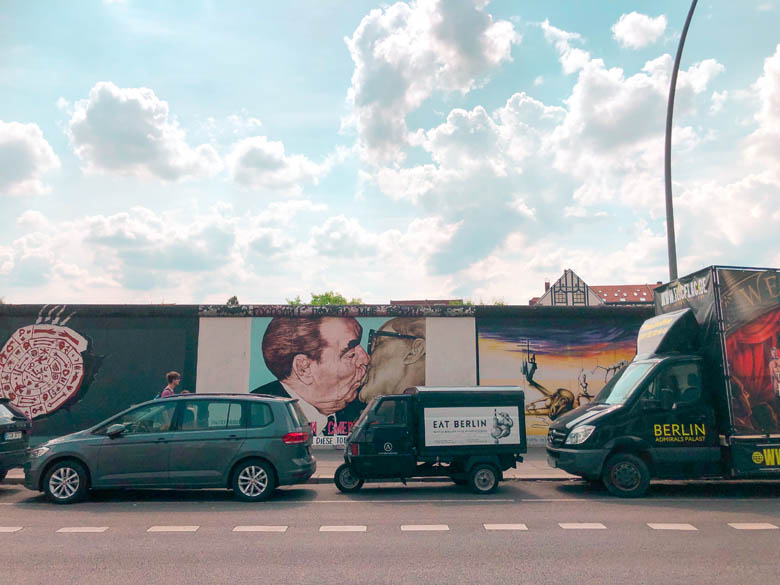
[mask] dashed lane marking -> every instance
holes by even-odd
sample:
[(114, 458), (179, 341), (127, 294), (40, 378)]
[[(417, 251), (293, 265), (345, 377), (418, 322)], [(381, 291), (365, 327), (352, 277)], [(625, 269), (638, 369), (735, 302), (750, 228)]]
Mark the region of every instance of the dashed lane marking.
[(697, 531), (697, 528), (690, 524), (684, 523), (648, 523), (647, 525), (654, 530), (662, 530), (685, 531)]
[(728, 525), (735, 529), (740, 530), (777, 530), (779, 526), (769, 523), (729, 523)]
[(559, 523), (559, 525), (562, 529), (571, 530), (597, 530), (606, 529), (605, 525), (601, 523)]
[(0, 526), (0, 533), (13, 533), (21, 531), (23, 527), (13, 526)]
[(401, 525), (401, 531), (449, 531), (449, 526), (445, 524), (440, 524), (438, 525)]
[(485, 530), (508, 531), (527, 531), (528, 529), (525, 524), (519, 523), (521, 524), (483, 524)]
[(325, 526), (320, 526), (319, 531), (322, 532), (367, 532), (367, 526), (363, 525), (333, 525), (329, 526), (323, 525)]
[(107, 531), (109, 527), (96, 527), (84, 526), (82, 527), (65, 527), (61, 528), (56, 531), (58, 533), (101, 533)]
[(282, 533), (287, 532), (288, 526), (265, 526), (259, 525), (257, 526), (237, 526), (233, 528), (233, 532), (265, 532)]
[(151, 526), (146, 532), (196, 532), (199, 528), (199, 526)]

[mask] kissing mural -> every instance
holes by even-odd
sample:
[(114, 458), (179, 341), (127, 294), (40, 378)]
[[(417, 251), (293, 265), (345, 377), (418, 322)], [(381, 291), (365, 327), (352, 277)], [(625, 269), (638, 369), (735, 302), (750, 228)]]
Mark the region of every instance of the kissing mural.
[(297, 398), (312, 426), (315, 445), (336, 445), (344, 443), (353, 423), (370, 400), (379, 395), (402, 393), (407, 387), (425, 384), (426, 318), (314, 316), (309, 317), (293, 317), (253, 318), (251, 330), (251, 350), (249, 384), (251, 392)]
[(557, 316), (553, 319), (546, 319), (542, 316), (487, 318), (477, 318), (479, 370), (479, 385), (516, 385), (524, 388), (526, 399), (526, 426), (529, 437), (537, 436), (539, 441), (546, 435), (550, 421), (567, 412), (592, 401), (610, 378), (634, 357), (636, 349), (636, 337), (643, 318), (630, 315), (620, 318), (599, 319), (592, 310), (586, 318)]

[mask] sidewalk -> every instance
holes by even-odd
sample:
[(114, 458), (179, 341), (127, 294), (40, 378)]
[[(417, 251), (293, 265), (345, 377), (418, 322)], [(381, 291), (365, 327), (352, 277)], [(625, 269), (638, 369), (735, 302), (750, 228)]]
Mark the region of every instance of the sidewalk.
[[(550, 468), (546, 462), (545, 446), (540, 445), (530, 445), (522, 463), (517, 462), (517, 468), (507, 470), (504, 474), (505, 481), (529, 480), (533, 481), (542, 480), (567, 480), (572, 479), (576, 477), (558, 469)], [(343, 463), (343, 448), (322, 448), (312, 450), (317, 460), (317, 470), (308, 483), (332, 483), (334, 474), (338, 466)], [(23, 484), (24, 476), (22, 469), (12, 469), (8, 474), (3, 483), (10, 484)], [(409, 481), (449, 481), (445, 478), (422, 478)]]

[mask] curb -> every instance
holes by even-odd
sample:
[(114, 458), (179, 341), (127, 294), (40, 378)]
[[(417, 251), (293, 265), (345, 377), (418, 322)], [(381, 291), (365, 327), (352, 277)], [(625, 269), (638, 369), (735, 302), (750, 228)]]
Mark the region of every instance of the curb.
[[(527, 476), (525, 477), (507, 477), (502, 480), (506, 482), (533, 481), (554, 481), (561, 482), (580, 479), (574, 476), (568, 477)], [(451, 483), (450, 479), (446, 477), (431, 477), (429, 478), (415, 478), (407, 479), (405, 483)], [(305, 484), (334, 484), (333, 476), (320, 476), (322, 477), (310, 478)], [(24, 485), (24, 478), (7, 477), (0, 485)], [(399, 480), (369, 480), (365, 483), (395, 483)]]

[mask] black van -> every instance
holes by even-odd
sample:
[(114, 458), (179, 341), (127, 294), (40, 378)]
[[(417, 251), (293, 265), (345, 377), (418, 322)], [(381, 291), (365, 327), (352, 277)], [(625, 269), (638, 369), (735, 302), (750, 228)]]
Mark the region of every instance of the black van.
[(0, 397), (0, 482), (4, 479), (11, 468), (22, 467), (27, 458), (31, 423), (24, 413), (13, 406), (8, 397)]
[(361, 488), (366, 479), (403, 480), (416, 477), (449, 477), (457, 484), (468, 484), (475, 493), (490, 493), (497, 489), (503, 471), (514, 467), (526, 451), (526, 442), (523, 391), (516, 387), (415, 387), (406, 390), (404, 394), (379, 397), (371, 401), (355, 424), (347, 440), (344, 464), (337, 469), (334, 480), (338, 489), (344, 492), (352, 492)]
[(701, 478), (780, 478), (780, 290), (779, 270), (727, 267), (711, 267), (655, 289), (656, 316), (644, 322), (638, 334), (636, 358), (607, 384), (592, 403), (560, 417), (550, 425), (547, 440), (548, 463), (567, 472), (604, 483), (612, 494), (629, 498), (644, 495), (652, 478), (684, 479)]

